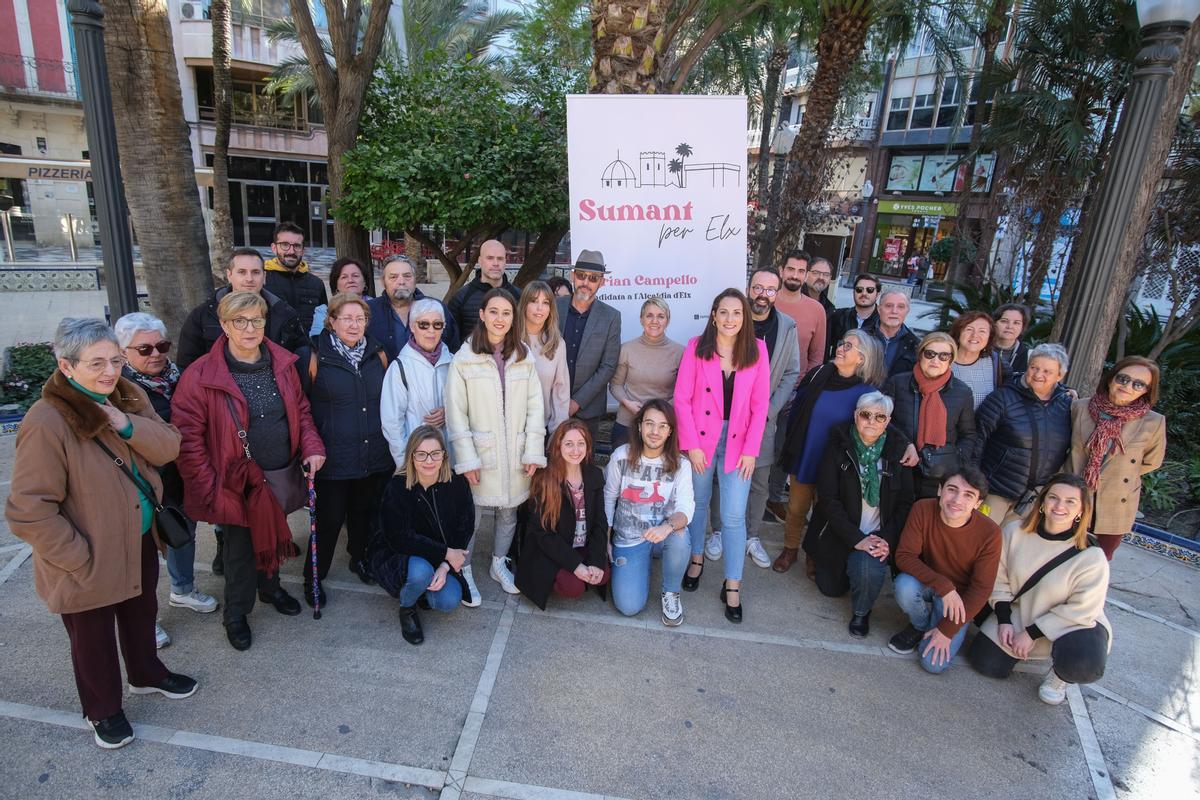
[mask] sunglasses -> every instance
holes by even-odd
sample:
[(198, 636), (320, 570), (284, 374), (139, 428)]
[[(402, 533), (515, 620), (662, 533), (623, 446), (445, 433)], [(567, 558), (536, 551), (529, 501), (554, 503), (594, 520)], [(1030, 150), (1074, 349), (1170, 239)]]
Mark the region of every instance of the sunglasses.
[(162, 354), (168, 353), (172, 346), (172, 342), (168, 340), (164, 340), (153, 344), (144, 344), (136, 346), (129, 346), (125, 349), (133, 349), (140, 357), (149, 357), (155, 351)]
[(440, 331), (444, 329), (445, 325), (444, 321), (418, 321), (416, 324), (417, 328), (421, 330), (428, 330), (431, 328)]
[(858, 294), (875, 294), (877, 290), (875, 286), (854, 286), (854, 292)]
[(592, 283), (598, 283), (604, 278), (603, 274), (590, 272), (577, 271), (573, 273), (574, 280), (577, 282)]
[(1112, 379), (1118, 384), (1122, 386), (1130, 386), (1136, 391), (1144, 391), (1148, 388), (1149, 384), (1141, 380), (1135, 379), (1124, 373), (1119, 373)]
[(944, 363), (948, 362), (953, 358), (953, 354), (949, 352), (942, 352), (926, 348), (922, 350), (921, 354), (924, 359), (932, 361), (936, 359)]
[(874, 413), (865, 410), (857, 412), (857, 415), (859, 419), (865, 422), (873, 422), (880, 424), (886, 423), (889, 419), (888, 414), (878, 412)]

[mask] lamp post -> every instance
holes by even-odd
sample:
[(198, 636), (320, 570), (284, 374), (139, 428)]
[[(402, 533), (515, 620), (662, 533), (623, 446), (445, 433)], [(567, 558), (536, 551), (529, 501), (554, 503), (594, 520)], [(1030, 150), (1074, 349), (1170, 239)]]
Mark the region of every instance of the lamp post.
[[(1101, 359), (1107, 351), (1108, 341), (1102, 328), (1099, 310), (1106, 296), (1125, 289), (1115, 286), (1120, 243), (1131, 215), (1153, 132), (1162, 114), (1167, 86), (1180, 55), (1180, 45), (1200, 11), (1200, 0), (1137, 0), (1137, 10), (1142, 29), (1143, 46), (1137, 57), (1095, 208), (1095, 219), (1083, 243), (1082, 275), (1068, 308), (1060, 310), (1066, 317), (1060, 341), (1073, 356), (1091, 346), (1101, 347)], [(1085, 370), (1073, 370), (1066, 381), (1078, 390), (1085, 391), (1093, 387), (1077, 385)]]
[(119, 316), (139, 310), (132, 255), (132, 242), (125, 207), (103, 34), (103, 11), (97, 0), (69, 0), (68, 7), (75, 39), (85, 124), (108, 299), (110, 318), (115, 321)]

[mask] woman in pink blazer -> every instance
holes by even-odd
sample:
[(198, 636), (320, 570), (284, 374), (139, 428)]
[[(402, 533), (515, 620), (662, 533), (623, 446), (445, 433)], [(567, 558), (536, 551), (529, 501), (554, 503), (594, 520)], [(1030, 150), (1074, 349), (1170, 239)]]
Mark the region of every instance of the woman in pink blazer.
[(680, 364), (674, 394), (680, 446), (692, 464), (696, 512), (689, 524), (692, 557), (681, 588), (690, 591), (697, 589), (704, 565), (702, 553), (716, 469), (720, 503), (722, 533), (725, 539), (725, 579), (720, 593), (727, 619), (737, 624), (743, 617), (739, 590), (745, 557), (747, 502), (756, 460), (763, 437), (769, 401), (769, 357), (764, 343), (755, 338), (749, 303), (740, 291), (729, 287), (714, 299), (708, 325), (700, 336), (689, 341)]

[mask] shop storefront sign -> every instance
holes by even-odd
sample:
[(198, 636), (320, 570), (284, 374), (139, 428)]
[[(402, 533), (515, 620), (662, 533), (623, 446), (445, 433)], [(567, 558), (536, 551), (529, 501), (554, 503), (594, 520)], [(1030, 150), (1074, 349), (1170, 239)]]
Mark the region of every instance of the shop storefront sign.
[(945, 202), (897, 200), (881, 200), (878, 204), (878, 212), (882, 214), (886, 213), (928, 216), (957, 216), (957, 204)]

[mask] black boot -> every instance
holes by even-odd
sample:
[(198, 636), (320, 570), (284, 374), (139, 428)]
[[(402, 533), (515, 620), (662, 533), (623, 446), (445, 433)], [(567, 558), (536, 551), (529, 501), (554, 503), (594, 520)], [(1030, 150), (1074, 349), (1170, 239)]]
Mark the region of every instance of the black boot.
[(423, 630), (415, 607), (400, 607), (399, 615), (402, 635), (405, 640), (413, 645), (419, 645), (424, 641)]
[(223, 531), (217, 526), (214, 530), (216, 542), (216, 553), (213, 559), (211, 567), (212, 573), (217, 576), (223, 576), (224, 572), (223, 557)]
[(863, 615), (853, 614), (848, 626), (850, 635), (857, 638), (865, 638), (869, 633), (869, 627), (870, 613)]

